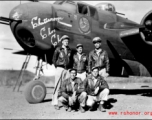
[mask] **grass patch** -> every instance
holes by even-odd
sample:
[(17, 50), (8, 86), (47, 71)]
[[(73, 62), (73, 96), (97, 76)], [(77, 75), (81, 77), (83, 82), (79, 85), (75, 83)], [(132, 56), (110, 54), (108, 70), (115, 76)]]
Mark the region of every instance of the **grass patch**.
[[(0, 70), (0, 85), (2, 86), (6, 86), (10, 87), (15, 85), (17, 80), (18, 80), (18, 75), (19, 77), (20, 71), (18, 70)], [(116, 83), (120, 84), (127, 83), (152, 83), (152, 77), (148, 77), (134, 76), (129, 76), (131, 77), (126, 78), (128, 77), (109, 77), (105, 80), (109, 83)], [(23, 74), (22, 79), (21, 77), (22, 81), (22, 85), (24, 85), (33, 79), (35, 75), (34, 74), (34, 73), (27, 71), (26, 70)], [(41, 76), (41, 79), (39, 79), (45, 83), (45, 84), (49, 83), (49, 85), (53, 86), (54, 84), (54, 78), (55, 80), (54, 76), (47, 77), (45, 76)]]

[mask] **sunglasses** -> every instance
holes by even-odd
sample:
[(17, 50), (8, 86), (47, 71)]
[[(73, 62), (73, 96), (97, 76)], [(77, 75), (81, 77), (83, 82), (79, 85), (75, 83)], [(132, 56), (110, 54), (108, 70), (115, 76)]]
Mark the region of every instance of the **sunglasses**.
[(100, 43), (102, 42), (96, 41), (98, 42), (93, 42), (93, 44)]

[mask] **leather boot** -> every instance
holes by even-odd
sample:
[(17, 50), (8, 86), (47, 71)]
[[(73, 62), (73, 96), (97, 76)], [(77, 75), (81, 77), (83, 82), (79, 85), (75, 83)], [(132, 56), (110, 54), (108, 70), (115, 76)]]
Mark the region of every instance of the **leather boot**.
[(81, 105), (80, 108), (81, 113), (84, 113), (85, 111), (85, 110)]
[(98, 110), (102, 112), (106, 112), (106, 111), (103, 106), (103, 104), (99, 104)]
[(60, 110), (60, 107), (57, 105), (56, 105), (53, 107), (57, 110)]

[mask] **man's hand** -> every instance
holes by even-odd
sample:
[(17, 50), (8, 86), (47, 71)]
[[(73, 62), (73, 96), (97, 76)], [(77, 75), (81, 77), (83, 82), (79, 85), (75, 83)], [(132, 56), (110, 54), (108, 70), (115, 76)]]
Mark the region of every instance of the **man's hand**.
[(76, 92), (75, 90), (72, 96), (72, 99), (74, 103), (76, 100)]
[(70, 97), (68, 98), (69, 102), (69, 105), (72, 106), (73, 105), (73, 101), (72, 97)]
[(99, 87), (97, 87), (94, 92), (95, 96), (98, 92), (99, 90)]

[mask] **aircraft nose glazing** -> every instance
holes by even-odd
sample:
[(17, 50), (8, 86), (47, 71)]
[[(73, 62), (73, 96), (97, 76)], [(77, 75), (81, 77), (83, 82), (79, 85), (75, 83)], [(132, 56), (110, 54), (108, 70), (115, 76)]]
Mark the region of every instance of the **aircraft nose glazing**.
[(21, 18), (23, 14), (23, 9), (22, 11), (21, 7), (18, 6), (16, 7), (10, 12), (9, 17), (10, 18), (16, 20), (21, 20)]

